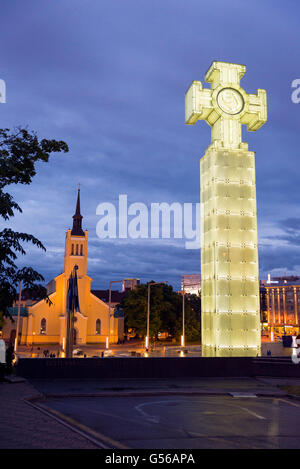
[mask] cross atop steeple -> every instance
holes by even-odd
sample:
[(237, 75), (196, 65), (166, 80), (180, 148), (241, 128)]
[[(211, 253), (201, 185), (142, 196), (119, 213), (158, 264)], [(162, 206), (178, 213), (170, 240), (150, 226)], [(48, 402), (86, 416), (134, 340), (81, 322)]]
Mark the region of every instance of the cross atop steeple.
[(221, 147), (231, 149), (248, 147), (242, 143), (241, 125), (246, 123), (248, 131), (257, 131), (267, 120), (266, 90), (258, 89), (257, 94), (247, 94), (240, 85), (240, 81), (246, 71), (246, 67), (243, 65), (214, 61), (205, 75), (205, 81), (211, 84), (211, 89), (204, 89), (201, 81), (193, 81), (186, 94), (185, 101), (185, 120), (186, 124), (194, 125), (198, 120), (205, 120), (212, 128), (211, 136), (212, 140), (212, 144), (216, 147)]
[(73, 227), (71, 233), (71, 235), (80, 236), (84, 236), (84, 233), (82, 229), (82, 218), (83, 218), (80, 212), (80, 184), (78, 188), (78, 193), (76, 206), (76, 210), (74, 215), (73, 216)]

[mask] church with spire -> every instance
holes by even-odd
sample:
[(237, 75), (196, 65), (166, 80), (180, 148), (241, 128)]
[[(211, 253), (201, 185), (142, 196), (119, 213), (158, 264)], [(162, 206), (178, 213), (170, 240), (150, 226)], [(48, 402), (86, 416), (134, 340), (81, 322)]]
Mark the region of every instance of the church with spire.
[[(103, 301), (91, 292), (92, 278), (87, 275), (88, 231), (82, 229), (82, 218), (80, 204), (80, 187), (78, 191), (77, 200), (72, 229), (67, 229), (65, 237), (64, 271), (48, 283), (47, 287), (51, 305), (44, 300), (27, 307), (28, 315), (22, 322), (22, 330), (21, 343), (29, 345), (33, 344), (59, 344), (64, 349), (66, 334), (66, 307), (68, 280), (75, 265), (77, 266), (79, 304), (80, 312), (75, 312), (74, 332), (74, 344), (78, 345), (82, 344), (105, 343), (109, 333), (109, 305)], [(124, 318), (114, 317), (112, 307), (110, 325), (110, 343), (116, 343), (119, 339), (123, 340), (124, 324)]]

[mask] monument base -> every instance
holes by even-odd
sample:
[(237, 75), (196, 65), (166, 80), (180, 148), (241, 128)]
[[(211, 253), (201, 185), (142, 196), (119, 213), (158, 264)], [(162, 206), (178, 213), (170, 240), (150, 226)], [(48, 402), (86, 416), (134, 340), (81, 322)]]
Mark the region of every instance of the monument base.
[(260, 303), (259, 290), (256, 201), (255, 164), (254, 153), (244, 148), (232, 149), (220, 148), (210, 145), (200, 162), (201, 184), (201, 242), (202, 308), (202, 355), (206, 357), (219, 357), (246, 356), (255, 357), (261, 355), (260, 314)]

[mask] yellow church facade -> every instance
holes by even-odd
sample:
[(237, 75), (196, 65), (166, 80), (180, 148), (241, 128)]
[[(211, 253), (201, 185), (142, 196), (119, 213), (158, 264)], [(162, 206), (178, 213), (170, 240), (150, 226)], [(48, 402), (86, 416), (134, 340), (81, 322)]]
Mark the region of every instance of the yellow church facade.
[[(48, 295), (52, 304), (47, 303), (45, 299), (27, 307), (28, 316), (23, 318), (22, 325), (21, 344), (60, 344), (64, 349), (66, 337), (66, 304), (68, 284), (68, 280), (73, 269), (77, 264), (78, 289), (80, 312), (75, 312), (74, 333), (74, 345), (87, 344), (105, 343), (108, 337), (110, 343), (115, 343), (124, 338), (124, 319), (119, 317), (115, 319), (113, 306), (111, 310), (111, 317), (109, 321), (109, 305), (103, 301), (91, 292), (92, 278), (87, 275), (88, 231), (82, 231), (82, 217), (80, 211), (80, 189), (78, 192), (76, 211), (73, 217), (73, 228), (67, 230), (65, 238), (64, 272), (53, 279), (48, 285)], [(110, 335), (109, 332), (109, 323), (110, 321)]]

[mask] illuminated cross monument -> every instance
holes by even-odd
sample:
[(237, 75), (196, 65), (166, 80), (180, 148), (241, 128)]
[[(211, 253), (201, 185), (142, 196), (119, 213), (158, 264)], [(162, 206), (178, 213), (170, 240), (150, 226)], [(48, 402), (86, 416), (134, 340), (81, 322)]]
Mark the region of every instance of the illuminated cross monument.
[(255, 167), (254, 152), (248, 151), (248, 144), (242, 142), (241, 124), (246, 124), (249, 131), (257, 131), (267, 120), (266, 91), (259, 89), (256, 94), (248, 94), (240, 87), (240, 80), (246, 72), (246, 66), (214, 61), (206, 74), (205, 81), (211, 84), (211, 89), (203, 89), (201, 81), (193, 81), (185, 96), (186, 124), (195, 124), (197, 120), (205, 120), (211, 127), (212, 141), (200, 162), (201, 184), (201, 264), (202, 286), (202, 356), (253, 356), (260, 355), (261, 344), (260, 331), (260, 312), (258, 264)]

